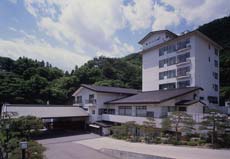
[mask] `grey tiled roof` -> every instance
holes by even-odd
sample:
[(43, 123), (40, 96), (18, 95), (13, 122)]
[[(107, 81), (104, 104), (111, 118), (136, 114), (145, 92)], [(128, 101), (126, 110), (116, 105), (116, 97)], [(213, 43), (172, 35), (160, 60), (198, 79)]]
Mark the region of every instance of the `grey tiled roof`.
[(207, 105), (201, 101), (196, 99), (197, 100), (182, 100), (174, 104), (177, 105), (189, 105), (199, 102), (205, 105)]
[(152, 35), (156, 33), (165, 32), (166, 32), (176, 37), (178, 36), (174, 33), (168, 30), (159, 30), (157, 31), (152, 31), (150, 32), (143, 38), (138, 42), (140, 44), (144, 42), (146, 40)]
[(126, 94), (137, 94), (138, 92), (138, 90), (134, 89), (124, 88), (114, 87), (102, 86), (90, 85), (82, 84), (81, 86), (97, 92), (109, 93), (113, 93)]
[(166, 90), (161, 90), (153, 91), (141, 92), (135, 95), (128, 97), (120, 99), (107, 102), (105, 103), (108, 104), (135, 104), (152, 103), (158, 103), (169, 100), (173, 98), (187, 94), (195, 91), (200, 89), (202, 88), (196, 87), (189, 87), (185, 88), (176, 89)]
[(79, 107), (75, 107), (70, 105), (36, 105), (18, 104), (14, 104), (10, 105), (7, 105), (7, 106), (3, 108), (3, 112), (16, 113), (17, 115), (16, 117), (22, 116), (26, 116), (30, 115), (31, 116), (35, 116), (41, 118), (47, 118), (66, 117), (84, 117), (88, 116), (88, 113)]

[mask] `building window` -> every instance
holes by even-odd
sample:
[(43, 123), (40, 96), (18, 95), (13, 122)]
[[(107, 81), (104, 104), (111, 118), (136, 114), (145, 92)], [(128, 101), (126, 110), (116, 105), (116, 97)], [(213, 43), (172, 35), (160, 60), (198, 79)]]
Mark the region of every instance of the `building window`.
[(169, 66), (176, 64), (176, 57), (173, 57), (165, 59), (159, 61), (159, 68), (165, 67), (164, 66), (166, 63), (168, 67)]
[(95, 110), (92, 110), (92, 114), (95, 114)]
[(159, 80), (163, 80), (165, 75), (165, 72), (160, 72), (159, 75)]
[(115, 109), (106, 109), (103, 108), (99, 109), (98, 113), (99, 115), (106, 114), (115, 114)]
[(167, 66), (173, 65), (176, 64), (176, 57), (170, 57), (172, 58), (168, 58), (167, 62)]
[(163, 56), (166, 51), (167, 51), (167, 47), (163, 47), (159, 49), (159, 56)]
[(202, 96), (201, 95), (200, 100), (204, 100), (204, 97)]
[(194, 94), (193, 97), (194, 101), (197, 97), (197, 94)]
[(213, 89), (216, 91), (218, 91), (218, 85), (217, 84), (213, 84)]
[(77, 96), (77, 101), (75, 102), (81, 104), (82, 102), (82, 96)]
[(176, 51), (176, 45), (174, 44), (170, 45), (169, 44), (167, 51), (167, 53), (171, 53)]
[(179, 63), (186, 62), (189, 57), (190, 59), (190, 53), (189, 52), (181, 55), (179, 55), (177, 57), (177, 63)]
[(165, 61), (165, 59), (161, 60), (159, 62), (159, 68), (160, 68), (164, 67)]
[(146, 115), (148, 117), (154, 118), (154, 112), (150, 111), (152, 112), (148, 111)]
[(180, 88), (184, 88), (190, 86), (190, 80), (185, 80), (187, 81), (179, 81), (177, 84), (179, 89)]
[(175, 111), (175, 107), (171, 106), (168, 106), (168, 112), (174, 112)]
[(159, 89), (162, 90), (172, 89), (176, 88), (176, 83), (168, 83), (164, 84), (161, 84), (159, 85)]
[(214, 72), (213, 73), (213, 77), (216, 79), (218, 79), (218, 73)]
[(217, 48), (215, 48), (215, 55), (217, 55), (218, 57), (219, 52)]
[(168, 76), (167, 74), (168, 79), (169, 78), (173, 78), (176, 77), (176, 70), (171, 70), (167, 71)]
[(178, 68), (177, 71), (177, 75), (178, 77), (183, 76), (187, 76), (187, 73), (190, 72), (190, 67), (188, 66), (186, 67)]
[(146, 117), (147, 113), (147, 109), (146, 106), (137, 106), (136, 109), (136, 116), (141, 117)]
[(178, 111), (186, 112), (187, 110), (187, 108), (185, 107), (179, 107), (179, 110)]
[(208, 99), (209, 103), (218, 104), (218, 98), (214, 96), (208, 96)]
[(89, 100), (93, 100), (94, 98), (94, 94), (90, 94), (89, 96)]
[(176, 70), (168, 70), (170, 71), (159, 72), (159, 80), (163, 80), (166, 76), (168, 78), (172, 78), (176, 77)]
[(218, 67), (218, 61), (216, 60), (214, 60), (214, 63), (215, 67)]
[(90, 94), (89, 97), (88, 101), (87, 99), (86, 102), (87, 103), (96, 103), (96, 99), (94, 98), (94, 94)]
[(132, 107), (130, 106), (119, 106), (119, 113), (118, 111), (119, 115), (132, 116)]
[(187, 48), (188, 44), (190, 43), (190, 39), (184, 39), (186, 40), (179, 41), (177, 44), (177, 50), (184, 49), (182, 48)]
[(210, 62), (211, 61), (209, 56), (208, 61)]

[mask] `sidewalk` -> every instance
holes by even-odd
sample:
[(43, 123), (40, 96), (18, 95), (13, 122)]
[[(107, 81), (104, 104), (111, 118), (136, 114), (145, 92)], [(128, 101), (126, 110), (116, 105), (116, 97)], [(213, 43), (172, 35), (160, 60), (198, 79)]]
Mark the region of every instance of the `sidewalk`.
[(142, 143), (132, 143), (120, 140), (113, 139), (108, 137), (102, 137), (104, 138), (91, 139), (87, 140), (77, 141), (75, 143), (81, 144), (88, 147), (98, 150), (105, 148), (108, 149), (112, 149), (132, 152), (145, 154), (158, 156), (165, 157), (180, 159), (230, 159), (230, 150), (220, 150), (210, 149), (187, 147), (178, 146), (164, 145), (156, 145), (152, 144), (150, 145)]

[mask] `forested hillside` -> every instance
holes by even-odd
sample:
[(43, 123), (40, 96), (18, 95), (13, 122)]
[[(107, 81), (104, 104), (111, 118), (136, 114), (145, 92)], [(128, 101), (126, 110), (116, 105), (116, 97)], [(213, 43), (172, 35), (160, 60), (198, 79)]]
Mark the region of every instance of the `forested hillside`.
[(108, 86), (117, 86), (131, 88), (141, 89), (141, 56), (138, 54), (134, 54), (121, 58), (109, 58), (103, 57), (95, 58), (89, 61), (85, 64), (79, 68), (77, 67), (69, 73), (70, 72), (64, 72), (60, 69), (51, 66), (50, 64), (43, 61), (32, 60), (25, 57), (19, 59), (15, 61), (9, 58), (0, 57), (0, 103), (6, 102), (11, 103), (45, 103), (49, 100), (51, 104), (66, 104), (71, 103), (71, 96), (74, 91), (83, 83), (88, 84), (94, 84)]
[[(49, 100), (51, 104), (65, 104), (72, 103), (71, 95), (82, 83), (109, 86), (115, 86), (131, 88), (141, 89), (141, 55), (137, 53), (121, 58), (113, 58), (99, 57), (89, 61), (79, 68), (76, 65), (76, 68), (70, 72), (64, 72), (60, 69), (53, 67), (48, 62), (34, 60), (23, 57), (15, 61), (9, 58), (0, 57), (0, 103), (6, 102), (11, 103), (45, 103)], [(224, 47), (220, 54), (220, 71), (221, 93), (226, 99), (230, 97), (230, 17), (225, 17), (199, 27), (199, 30)]]

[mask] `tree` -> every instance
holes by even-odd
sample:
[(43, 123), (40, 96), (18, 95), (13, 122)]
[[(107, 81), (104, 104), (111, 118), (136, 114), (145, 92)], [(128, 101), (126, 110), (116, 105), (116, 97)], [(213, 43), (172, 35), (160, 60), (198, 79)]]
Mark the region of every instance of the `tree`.
[[(43, 124), (41, 120), (41, 119), (31, 116), (24, 116), (26, 117), (14, 118), (5, 118), (0, 120), (0, 130), (1, 128), (0, 135), (0, 159), (6, 158), (5, 157), (7, 153), (5, 152), (10, 152), (9, 155), (9, 159), (16, 159), (20, 158), (21, 154), (21, 150), (19, 148), (19, 143), (20, 141), (24, 141), (26, 137), (28, 142), (27, 157), (29, 159), (42, 159), (43, 157), (43, 153), (45, 149), (41, 145), (34, 141), (30, 140), (30, 137), (31, 133), (35, 133), (39, 131), (39, 129), (43, 128)], [(8, 130), (6, 126), (6, 125), (9, 125)]]
[(43, 123), (41, 119), (33, 116), (23, 116), (12, 120), (11, 127), (12, 131), (16, 132), (20, 132), (19, 133), (21, 137), (26, 137), (28, 139), (30, 138), (32, 133), (36, 133), (40, 131), (38, 130), (41, 129), (44, 127)]
[(145, 137), (145, 141), (146, 139), (148, 143), (149, 141), (149, 140), (153, 139), (154, 134), (156, 131), (156, 124), (154, 118), (149, 118), (151, 117), (147, 118), (147, 121), (144, 121), (142, 126), (141, 127), (142, 131), (143, 130)]
[(217, 140), (218, 135), (221, 135), (225, 133), (226, 132), (227, 124), (229, 124), (228, 117), (226, 115), (222, 114), (221, 114), (216, 110), (209, 110), (208, 115), (207, 115), (203, 117), (203, 121), (201, 123), (200, 129), (208, 131), (208, 133), (211, 137), (211, 143), (214, 144), (218, 141)]
[(139, 131), (137, 130), (140, 130), (141, 126), (140, 128), (140, 124), (139, 126), (135, 121), (129, 121), (123, 124), (127, 127), (128, 134), (128, 137), (132, 140), (130, 141), (135, 141), (135, 143), (138, 139), (139, 135)]
[(162, 124), (163, 131), (164, 130), (170, 130), (175, 131), (176, 135), (176, 141), (178, 141), (179, 137), (179, 132), (189, 132), (194, 129), (193, 127), (195, 123), (191, 116), (184, 112), (176, 111), (174, 112), (172, 112), (167, 118), (163, 119)]

